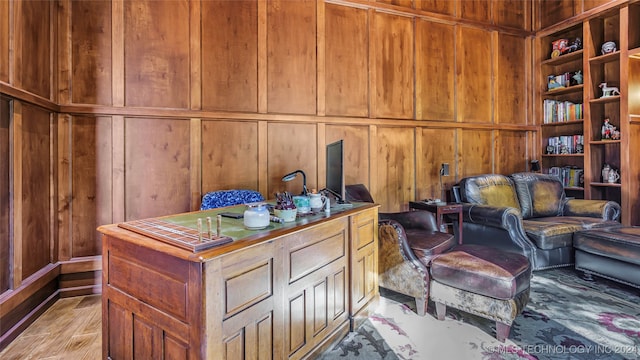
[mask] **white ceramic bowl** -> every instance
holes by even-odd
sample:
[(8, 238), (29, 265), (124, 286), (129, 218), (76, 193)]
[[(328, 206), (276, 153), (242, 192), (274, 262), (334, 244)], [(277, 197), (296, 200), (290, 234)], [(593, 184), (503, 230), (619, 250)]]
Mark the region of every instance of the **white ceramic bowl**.
[(292, 222), (296, 220), (297, 210), (298, 209), (274, 209), (274, 215), (280, 218), (285, 222)]

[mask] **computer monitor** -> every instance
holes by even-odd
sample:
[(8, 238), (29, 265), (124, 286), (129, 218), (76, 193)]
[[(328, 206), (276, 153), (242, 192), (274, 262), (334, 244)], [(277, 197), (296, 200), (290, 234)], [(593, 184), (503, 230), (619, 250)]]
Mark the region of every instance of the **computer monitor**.
[(338, 204), (342, 204), (346, 202), (345, 184), (344, 175), (344, 158), (343, 139), (335, 142), (331, 143), (326, 146), (326, 189), (336, 197), (336, 201)]

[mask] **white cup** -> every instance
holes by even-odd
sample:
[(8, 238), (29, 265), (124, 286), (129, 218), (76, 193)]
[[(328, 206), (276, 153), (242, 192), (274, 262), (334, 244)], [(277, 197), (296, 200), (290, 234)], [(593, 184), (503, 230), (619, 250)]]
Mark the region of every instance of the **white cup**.
[(321, 194), (317, 193), (313, 194), (309, 194), (310, 202), (310, 206), (313, 211), (322, 211), (325, 207), (326, 203), (329, 199), (327, 197)]

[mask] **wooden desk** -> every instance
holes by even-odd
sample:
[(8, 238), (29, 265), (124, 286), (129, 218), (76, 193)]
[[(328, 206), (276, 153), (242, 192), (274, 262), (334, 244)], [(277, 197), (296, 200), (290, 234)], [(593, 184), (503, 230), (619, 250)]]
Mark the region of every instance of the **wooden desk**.
[(458, 218), (458, 243), (463, 244), (462, 231), (463, 223), (462, 204), (454, 203), (447, 203), (440, 205), (433, 203), (429, 203), (421, 201), (413, 202), (409, 202), (409, 208), (412, 210), (422, 210), (431, 212), (435, 214), (438, 228), (443, 232), (447, 232), (446, 225), (443, 218), (444, 214), (457, 214)]
[[(271, 223), (267, 229), (254, 231), (243, 229), (242, 220), (223, 218), (222, 234), (234, 238), (231, 242), (200, 251), (177, 246), (115, 225), (102, 226), (98, 229), (103, 235), (103, 278), (102, 287), (103, 335), (103, 359), (298, 359), (315, 356), (332, 343), (341, 339), (373, 311), (379, 299), (378, 284), (378, 205), (356, 202), (352, 208), (327, 216), (323, 213), (298, 218), (295, 223)], [(156, 218), (179, 226), (196, 228), (197, 218), (214, 217), (221, 211), (242, 211), (237, 208), (224, 208)]]

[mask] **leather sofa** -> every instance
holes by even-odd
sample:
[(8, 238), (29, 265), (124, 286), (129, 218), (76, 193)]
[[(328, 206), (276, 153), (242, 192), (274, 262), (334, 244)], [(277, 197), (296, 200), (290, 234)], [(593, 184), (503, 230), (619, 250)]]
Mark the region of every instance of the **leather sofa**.
[(534, 173), (516, 173), (509, 176), (497, 174), (488, 174), (464, 178), (460, 181), (457, 196), (463, 204), (463, 235), (465, 243), (486, 245), (522, 254), (528, 258), (534, 270), (573, 265), (574, 261), (573, 236), (575, 232), (583, 230), (619, 226), (620, 208), (619, 203), (603, 200), (567, 199), (562, 183), (556, 176)]

